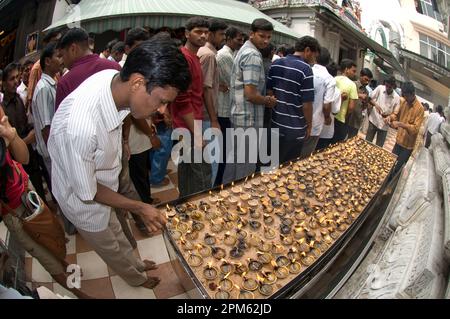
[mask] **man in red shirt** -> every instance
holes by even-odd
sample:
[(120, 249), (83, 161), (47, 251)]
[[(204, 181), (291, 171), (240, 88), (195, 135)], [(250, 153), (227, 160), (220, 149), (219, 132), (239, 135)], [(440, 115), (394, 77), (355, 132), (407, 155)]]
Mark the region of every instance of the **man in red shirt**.
[(114, 69), (120, 71), (122, 67), (117, 63), (106, 59), (102, 59), (97, 55), (92, 53), (89, 47), (89, 36), (87, 32), (80, 28), (73, 28), (68, 31), (61, 39), (58, 45), (65, 67), (70, 70), (58, 83), (56, 95), (55, 110), (59, 107), (60, 103), (82, 83), (91, 76), (101, 71), (109, 69)]
[(193, 155), (195, 150), (200, 154), (203, 146), (201, 134), (202, 130), (203, 112), (204, 105), (203, 96), (203, 79), (202, 70), (199, 58), (197, 55), (198, 50), (206, 44), (209, 32), (209, 23), (205, 18), (199, 17), (192, 17), (187, 21), (185, 26), (186, 30), (185, 33), (187, 41), (185, 45), (181, 50), (185, 57), (188, 63), (192, 80), (191, 86), (187, 92), (179, 94), (176, 100), (170, 106), (170, 111), (173, 118), (173, 124), (174, 128), (184, 128), (189, 130), (191, 135), (191, 141), (190, 145), (184, 145), (183, 151), (190, 151), (191, 155), (188, 163), (180, 161), (178, 168), (178, 186), (181, 198), (210, 188), (211, 188), (211, 164), (205, 162), (202, 156), (197, 164)]

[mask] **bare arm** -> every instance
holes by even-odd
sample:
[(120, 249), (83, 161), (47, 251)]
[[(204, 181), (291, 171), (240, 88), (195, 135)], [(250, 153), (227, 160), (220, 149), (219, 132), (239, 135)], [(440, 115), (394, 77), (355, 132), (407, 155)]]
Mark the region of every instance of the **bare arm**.
[(8, 117), (4, 115), (2, 108), (0, 106), (0, 137), (4, 138), (7, 143), (9, 143), (8, 149), (9, 149), (12, 155), (16, 161), (22, 164), (28, 164), (29, 160), (29, 154), (27, 146), (24, 142), (18, 135), (16, 129), (11, 126), (8, 120)]
[(260, 105), (264, 105), (267, 107), (274, 107), (276, 104), (276, 99), (272, 96), (263, 96), (258, 93), (257, 88), (253, 85), (244, 85), (244, 96), (246, 100), (254, 104)]
[(35, 133), (34, 129), (32, 130), (28, 133), (28, 135), (22, 140), (28, 145), (36, 142)]
[(41, 131), (42, 136), (46, 145), (47, 145), (50, 132), (50, 126), (45, 126)]
[(167, 222), (166, 216), (160, 213), (157, 209), (150, 205), (145, 203), (129, 199), (126, 197), (118, 193), (113, 191), (107, 187), (101, 184), (97, 183), (97, 192), (94, 198), (95, 201), (100, 203), (117, 209), (121, 209), (129, 211), (141, 217), (146, 225), (153, 231), (157, 231), (158, 229), (162, 229)]
[(313, 103), (311, 102), (307, 102), (303, 103), (303, 111), (307, 125), (307, 137), (309, 137), (311, 133), (312, 125), (312, 119), (313, 107)]
[(205, 105), (211, 122), (211, 127), (219, 128), (220, 130), (220, 126), (218, 122), (217, 116), (214, 105), (214, 98), (213, 89), (209, 87), (204, 86), (204, 95), (203, 93)]

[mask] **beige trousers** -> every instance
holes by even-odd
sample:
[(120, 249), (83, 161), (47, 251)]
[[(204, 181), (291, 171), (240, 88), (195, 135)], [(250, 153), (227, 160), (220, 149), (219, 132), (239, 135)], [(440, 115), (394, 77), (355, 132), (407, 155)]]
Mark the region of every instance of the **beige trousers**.
[(115, 272), (131, 286), (139, 286), (144, 283), (147, 279), (144, 269), (146, 265), (134, 255), (132, 247), (126, 237), (117, 218), (115, 210), (112, 210), (108, 226), (104, 231), (98, 232), (87, 232), (78, 228), (77, 229), (80, 235), (84, 238), (111, 269)]

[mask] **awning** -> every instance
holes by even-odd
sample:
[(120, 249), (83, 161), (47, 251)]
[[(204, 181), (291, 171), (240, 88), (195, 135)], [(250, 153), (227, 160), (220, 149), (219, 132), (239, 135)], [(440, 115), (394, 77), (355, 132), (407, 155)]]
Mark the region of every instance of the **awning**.
[(174, 28), (182, 27), (187, 19), (191, 16), (200, 16), (218, 18), (237, 25), (249, 26), (255, 18), (264, 18), (273, 23), (275, 30), (273, 40), (277, 42), (287, 42), (291, 43), (301, 36), (296, 32), (266, 15), (247, 3), (233, 0), (113, 0), (82, 0), (74, 10), (55, 23), (49, 26), (46, 30), (68, 26), (78, 23), (89, 32), (96, 33), (101, 33), (108, 30), (119, 31), (137, 26), (146, 26), (157, 29), (164, 26)]
[(329, 19), (336, 24), (341, 26), (349, 33), (356, 38), (359, 42), (363, 44), (372, 52), (385, 62), (389, 64), (393, 69), (401, 74), (403, 78), (408, 79), (408, 77), (405, 71), (393, 54), (389, 50), (384, 47), (361, 32), (346, 23), (342, 21), (342, 19), (335, 14), (326, 7), (320, 7), (320, 13), (324, 14), (325, 17)]

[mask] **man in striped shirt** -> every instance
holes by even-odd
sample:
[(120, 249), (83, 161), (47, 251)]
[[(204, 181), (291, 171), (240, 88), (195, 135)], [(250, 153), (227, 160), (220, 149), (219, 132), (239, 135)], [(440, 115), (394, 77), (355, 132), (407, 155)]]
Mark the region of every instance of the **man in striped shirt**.
[(272, 128), (278, 128), (280, 137), (279, 142), (279, 154), (280, 162), (283, 163), (294, 159), (300, 157), (302, 148), (303, 141), (311, 135), (312, 121), (312, 104), (314, 100), (314, 88), (313, 73), (310, 64), (314, 63), (315, 59), (319, 52), (320, 48), (318, 41), (314, 38), (309, 36), (301, 37), (296, 43), (294, 54), (274, 61), (269, 71), (267, 87), (269, 94), (273, 94), (277, 99), (277, 104), (274, 108), (272, 114)]
[(149, 204), (130, 199), (118, 193), (122, 151), (122, 122), (128, 114), (140, 119), (148, 118), (155, 111), (164, 112), (167, 104), (174, 100), (179, 92), (187, 90), (190, 82), (190, 76), (187, 63), (176, 45), (171, 41), (149, 41), (145, 42), (131, 52), (124, 67), (120, 72), (115, 70), (105, 70), (93, 75), (85, 81), (63, 101), (54, 116), (48, 143), (48, 149), (52, 162), (52, 175), (53, 191), (63, 213), (75, 226), (80, 234), (107, 264), (131, 286), (140, 286), (151, 289), (159, 283), (160, 279), (155, 277), (146, 278), (145, 271), (156, 268), (154, 262), (136, 259), (132, 247), (126, 238), (116, 216), (115, 209), (124, 209), (140, 216), (152, 231), (162, 230), (167, 218)]
[[(259, 130), (263, 128), (264, 116), (264, 107), (275, 107), (276, 99), (272, 96), (265, 96), (265, 76), (262, 56), (259, 50), (266, 48), (269, 44), (272, 36), (273, 26), (270, 22), (264, 19), (257, 19), (252, 22), (251, 29), (250, 38), (240, 49), (234, 61), (231, 75), (230, 86), (231, 108), (231, 121), (233, 129), (241, 129), (245, 130), (252, 128)], [(249, 154), (250, 144), (254, 144), (258, 145), (258, 140), (250, 141), (246, 138), (233, 142), (234, 156), (235, 157), (239, 154), (244, 154), (246, 158), (243, 163), (237, 163), (238, 159), (229, 157), (227, 160), (227, 167), (224, 174), (224, 183), (234, 181), (250, 175), (255, 172), (257, 161)]]

